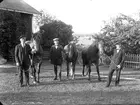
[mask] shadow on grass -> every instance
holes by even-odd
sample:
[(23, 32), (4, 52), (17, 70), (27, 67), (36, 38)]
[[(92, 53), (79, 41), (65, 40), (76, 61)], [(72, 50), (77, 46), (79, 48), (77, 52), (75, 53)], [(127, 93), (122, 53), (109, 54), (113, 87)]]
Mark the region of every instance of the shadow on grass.
[[(43, 78), (50, 79), (46, 81), (44, 80), (42, 81), (38, 84), (32, 84), (31, 87), (34, 86), (50, 85), (65, 84), (78, 84), (93, 83), (106, 83), (107, 81), (107, 77), (102, 77), (101, 75), (101, 81), (98, 80), (98, 76), (91, 75), (91, 79), (89, 81), (87, 76), (83, 76), (79, 74), (80, 75), (76, 74), (75, 77), (75, 79), (72, 79), (71, 75), (69, 79), (67, 79), (67, 76), (62, 76), (62, 78), (60, 82), (59, 78), (58, 76), (58, 80), (53, 80), (54, 76), (50, 75), (52, 76), (43, 76), (39, 77), (45, 79)], [(125, 82), (128, 81), (126, 82), (134, 81), (136, 80), (131, 80), (127, 79), (123, 78), (125, 79), (120, 79), (120, 84), (121, 82)], [(115, 78), (113, 78), (111, 82), (115, 83)], [(127, 84), (130, 85), (137, 85), (135, 84)]]
[[(53, 77), (52, 80), (48, 81), (41, 81), (39, 84), (35, 85), (37, 84), (32, 84), (31, 87), (34, 86), (50, 85), (66, 84), (80, 84), (93, 83), (97, 83), (106, 82), (106, 78), (102, 77), (101, 80), (102, 81), (97, 81), (99, 80), (95, 77), (91, 77), (91, 78), (89, 81), (87, 77), (78, 76), (80, 77), (79, 78), (71, 79), (72, 78), (68, 79), (66, 77), (62, 77), (61, 82), (58, 77), (58, 80), (53, 80)], [(45, 77), (48, 78), (48, 77), (49, 76)], [(45, 78), (44, 75), (43, 77)], [(50, 77), (52, 77), (51, 75)]]

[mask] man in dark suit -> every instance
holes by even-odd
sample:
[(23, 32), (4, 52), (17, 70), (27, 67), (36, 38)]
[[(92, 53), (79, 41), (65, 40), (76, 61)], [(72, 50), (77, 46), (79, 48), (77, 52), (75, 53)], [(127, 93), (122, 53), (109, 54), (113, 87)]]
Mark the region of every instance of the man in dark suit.
[(123, 66), (125, 58), (125, 54), (123, 49), (122, 49), (120, 44), (117, 44), (116, 46), (116, 50), (115, 48), (114, 52), (111, 62), (109, 69), (109, 72), (108, 77), (106, 87), (109, 87), (112, 79), (113, 73), (115, 71), (116, 71), (116, 75), (115, 86), (119, 85), (121, 71), (123, 68)]
[(61, 72), (62, 68), (63, 56), (62, 56), (64, 51), (63, 47), (59, 44), (59, 39), (58, 38), (54, 38), (53, 41), (54, 41), (54, 45), (52, 46), (50, 50), (50, 54), (51, 64), (55, 65), (54, 66), (54, 73), (55, 75), (54, 80), (57, 80), (57, 66), (59, 66), (60, 72), (59, 73), (59, 77), (61, 81)]
[(15, 56), (16, 66), (18, 67), (19, 71), (19, 76), (21, 88), (23, 85), (23, 72), (25, 74), (26, 84), (28, 87), (29, 85), (29, 70), (28, 70), (30, 66), (31, 62), (30, 58), (31, 56), (31, 49), (29, 45), (25, 43), (26, 39), (26, 37), (24, 36), (20, 36), (19, 40), (20, 38), (20, 44), (16, 45), (15, 50)]

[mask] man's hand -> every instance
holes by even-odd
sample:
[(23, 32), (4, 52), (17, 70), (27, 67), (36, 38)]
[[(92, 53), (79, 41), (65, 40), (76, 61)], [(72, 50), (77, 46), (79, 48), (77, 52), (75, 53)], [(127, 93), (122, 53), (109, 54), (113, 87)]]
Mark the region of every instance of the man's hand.
[(118, 66), (116, 67), (120, 69), (121, 66), (120, 65), (116, 65)]
[(19, 66), (19, 63), (16, 63), (16, 66)]
[(32, 54), (36, 53), (36, 50), (34, 49), (32, 49)]

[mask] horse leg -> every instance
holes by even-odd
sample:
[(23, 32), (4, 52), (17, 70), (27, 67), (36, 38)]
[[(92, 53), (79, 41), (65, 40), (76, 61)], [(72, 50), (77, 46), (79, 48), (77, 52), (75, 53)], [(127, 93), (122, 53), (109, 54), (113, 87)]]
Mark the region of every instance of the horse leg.
[(70, 75), (73, 76), (73, 65), (71, 61), (70, 66)]
[(32, 66), (33, 77), (34, 79), (33, 83), (36, 84), (36, 70), (35, 66), (36, 65)]
[(88, 72), (89, 78), (88, 80), (90, 80), (90, 76), (91, 70), (91, 64), (88, 64), (88, 70), (89, 74)]
[(99, 67), (98, 63), (94, 64), (96, 65), (96, 68), (98, 76), (98, 80), (101, 81), (99, 69)]
[(88, 70), (88, 66), (86, 64), (86, 77), (88, 75), (89, 71)]
[(37, 82), (40, 83), (40, 71), (41, 63), (38, 63), (37, 68)]
[(83, 64), (82, 76), (84, 76), (85, 64)]
[(75, 62), (73, 62), (72, 65), (73, 74), (71, 75), (73, 75), (72, 79), (75, 79)]
[(29, 74), (30, 72), (30, 77), (33, 78), (35, 77), (33, 77), (33, 73), (34, 69), (33, 71), (33, 65), (31, 65), (29, 69), (30, 70)]
[(67, 79), (69, 79), (69, 62), (67, 60), (66, 64), (67, 62), (66, 66), (67, 64)]

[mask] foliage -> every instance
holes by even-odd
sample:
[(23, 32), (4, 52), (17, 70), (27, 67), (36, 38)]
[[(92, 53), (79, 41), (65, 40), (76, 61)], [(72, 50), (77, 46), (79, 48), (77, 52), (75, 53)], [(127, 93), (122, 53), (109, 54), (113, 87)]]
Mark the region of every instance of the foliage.
[(44, 46), (49, 48), (50, 47), (52, 46), (53, 42), (53, 38), (58, 37), (60, 39), (60, 43), (64, 46), (65, 45), (71, 40), (72, 40), (72, 35), (73, 31), (72, 30), (72, 26), (70, 25), (68, 25), (60, 20), (58, 20), (53, 16), (52, 16), (44, 11), (43, 10), (39, 11), (42, 13), (40, 15), (36, 15), (35, 17), (35, 21), (36, 23), (40, 28), (40, 30), (44, 30), (44, 33), (42, 35), (42, 39), (43, 43), (42, 41), (43, 48)]
[(68, 44), (69, 41), (72, 40), (72, 32), (73, 34), (72, 30), (72, 26), (70, 25), (68, 25), (61, 21), (57, 20), (54, 21), (47, 24), (45, 24), (41, 27), (40, 28), (40, 29), (45, 31), (43, 35), (43, 41), (44, 45), (48, 46), (49, 48), (53, 43), (53, 38), (58, 37), (60, 40), (61, 45), (63, 45), (63, 46), (67, 44)]
[(11, 52), (12, 48), (13, 50), (15, 46), (18, 42), (17, 39), (19, 36), (20, 35), (26, 32), (26, 27), (25, 23), (26, 23), (25, 21), (21, 20), (21, 15), (19, 13), (4, 11), (0, 11), (0, 17), (1, 15), (0, 22), (0, 52), (3, 57), (7, 59), (10, 57), (8, 57), (9, 53), (10, 50)]
[(113, 19), (108, 23), (105, 23), (104, 27), (102, 29), (100, 34), (96, 35), (96, 38), (99, 40), (101, 40), (105, 43), (103, 44), (107, 46), (111, 46), (113, 47), (116, 43), (120, 43), (123, 47), (125, 49), (126, 53), (133, 53), (135, 54), (140, 53), (140, 48), (138, 47), (140, 47), (139, 43), (140, 35), (140, 20), (136, 20), (130, 17), (131, 16), (125, 16), (127, 15), (120, 14), (120, 15)]
[(54, 16), (52, 16), (46, 12), (42, 10), (39, 12), (42, 14), (36, 15), (34, 16), (34, 20), (36, 25), (40, 27), (41, 26), (45, 24), (53, 22), (55, 19), (56, 21), (56, 17)]

